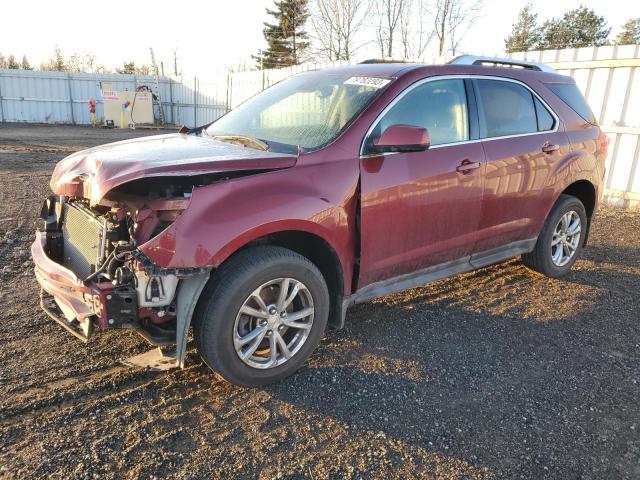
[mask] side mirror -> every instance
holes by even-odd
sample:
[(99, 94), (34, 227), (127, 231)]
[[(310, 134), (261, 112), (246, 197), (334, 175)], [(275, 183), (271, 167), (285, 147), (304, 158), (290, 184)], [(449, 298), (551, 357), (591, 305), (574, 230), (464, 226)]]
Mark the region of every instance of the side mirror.
[(413, 152), (424, 151), (428, 149), (430, 144), (428, 129), (409, 125), (397, 124), (388, 127), (383, 131), (380, 137), (372, 139), (370, 150), (374, 153), (399, 152)]

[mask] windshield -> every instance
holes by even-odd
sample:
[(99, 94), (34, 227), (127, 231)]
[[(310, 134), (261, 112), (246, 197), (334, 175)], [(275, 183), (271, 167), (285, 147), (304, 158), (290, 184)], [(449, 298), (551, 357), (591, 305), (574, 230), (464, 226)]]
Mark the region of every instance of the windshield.
[(271, 150), (287, 153), (296, 153), (298, 146), (306, 150), (316, 150), (333, 141), (391, 80), (374, 77), (361, 77), (333, 75), (308, 74), (289, 78), (258, 94), (216, 121), (205, 130), (209, 136), (231, 137), (236, 136), (249, 137), (267, 144)]

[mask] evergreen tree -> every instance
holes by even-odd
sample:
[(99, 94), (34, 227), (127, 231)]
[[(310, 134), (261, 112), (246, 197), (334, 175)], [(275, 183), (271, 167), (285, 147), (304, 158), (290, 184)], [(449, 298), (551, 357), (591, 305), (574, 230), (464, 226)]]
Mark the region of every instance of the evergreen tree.
[(295, 65), (302, 63), (305, 51), (309, 46), (308, 35), (304, 28), (305, 23), (309, 16), (308, 4), (309, 0), (276, 0), (275, 4), (276, 10), (266, 9), (267, 14), (275, 18), (275, 23), (264, 22), (263, 33), (268, 45), (267, 49), (253, 56), (259, 68), (277, 68)]
[(62, 52), (57, 46), (54, 51), (54, 57), (48, 60), (48, 62), (41, 64), (40, 69), (44, 71), (56, 71), (63, 72), (68, 70), (68, 68)]
[(622, 27), (622, 31), (618, 35), (616, 39), (616, 43), (620, 45), (640, 44), (640, 17), (629, 19)]
[(132, 62), (123, 62), (122, 68), (116, 68), (116, 72), (120, 74), (137, 75), (150, 75), (152, 69), (148, 65), (136, 66), (135, 62), (131, 61)]
[(131, 61), (132, 62), (123, 62), (123, 67), (121, 68), (116, 68), (116, 72), (120, 74), (125, 74), (132, 75), (136, 73), (136, 69), (135, 62)]
[(2, 53), (0, 53), (0, 69), (4, 69), (7, 68), (7, 64), (6, 59)]
[(537, 48), (544, 49), (553, 49), (574, 48), (594, 46), (600, 46), (608, 44), (608, 36), (611, 30), (603, 16), (597, 15), (594, 10), (581, 6), (579, 8), (566, 12), (562, 18), (545, 21), (542, 27), (542, 32), (540, 44)]
[(33, 70), (33, 69), (27, 59), (26, 55), (23, 55), (21, 63), (21, 68), (24, 70)]
[(505, 40), (505, 47), (507, 52), (520, 52), (534, 50), (540, 42), (540, 30), (537, 21), (537, 13), (534, 12), (532, 4), (528, 3), (519, 12), (517, 21), (513, 24), (512, 32)]
[(18, 69), (21, 67), (20, 66), (13, 55), (9, 55), (8, 59), (7, 60), (7, 68), (10, 69)]

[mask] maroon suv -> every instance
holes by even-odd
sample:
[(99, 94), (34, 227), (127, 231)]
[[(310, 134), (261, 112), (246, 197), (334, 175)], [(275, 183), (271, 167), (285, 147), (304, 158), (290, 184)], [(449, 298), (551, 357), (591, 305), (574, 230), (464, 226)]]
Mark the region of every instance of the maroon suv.
[(154, 345), (175, 345), (176, 365), (183, 365), (189, 327), (193, 324), (195, 342), (204, 361), (223, 378), (235, 384), (255, 386), (281, 379), (297, 370), (318, 344), (327, 326), (342, 328), (349, 305), (521, 255), (526, 265), (553, 278), (567, 274), (586, 242), (591, 219), (601, 193), (607, 142), (573, 80), (540, 64), (462, 56), (446, 66), (371, 63), (299, 74), (276, 84), (209, 125), (176, 133), (114, 143), (72, 154), (57, 165), (50, 183), (54, 194), (43, 204), (42, 225), (31, 248), (45, 311), (70, 332), (86, 341), (95, 332), (119, 328), (135, 328)]

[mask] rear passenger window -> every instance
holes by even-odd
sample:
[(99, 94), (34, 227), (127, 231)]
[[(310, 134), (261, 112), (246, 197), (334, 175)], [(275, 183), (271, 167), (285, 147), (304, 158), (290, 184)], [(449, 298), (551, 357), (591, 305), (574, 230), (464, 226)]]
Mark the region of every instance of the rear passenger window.
[(479, 100), (484, 117), (485, 131), (485, 138), (532, 133), (538, 131), (538, 124), (533, 95), (528, 89), (516, 83), (496, 80), (477, 80), (476, 84), (478, 88)]
[(387, 127), (396, 124), (405, 124), (428, 129), (431, 145), (447, 144), (469, 140), (469, 124), (467, 107), (466, 92), (463, 80), (438, 80), (426, 82), (410, 90), (380, 119), (369, 139), (378, 137)]
[(555, 122), (554, 118), (551, 114), (538, 98), (534, 96), (535, 107), (538, 121), (538, 131), (548, 131), (553, 129)]

